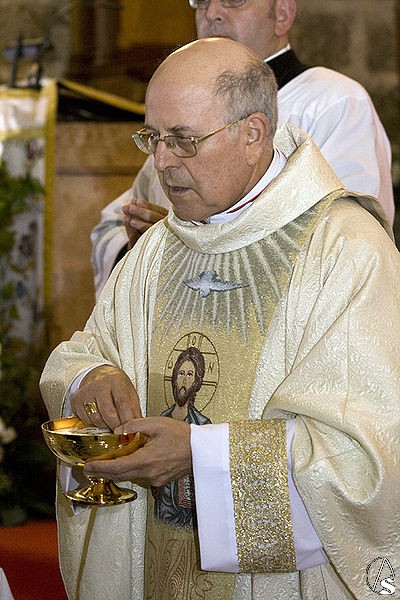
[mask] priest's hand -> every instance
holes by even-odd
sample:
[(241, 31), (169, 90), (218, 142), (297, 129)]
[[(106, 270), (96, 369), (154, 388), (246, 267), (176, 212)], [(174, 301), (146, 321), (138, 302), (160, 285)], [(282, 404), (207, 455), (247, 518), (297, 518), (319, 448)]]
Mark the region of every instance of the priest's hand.
[(103, 477), (117, 481), (133, 481), (138, 480), (145, 481), (155, 487), (159, 487), (171, 481), (179, 479), (192, 472), (192, 463), (190, 441), (190, 424), (170, 417), (148, 417), (129, 421), (116, 429), (114, 433), (133, 432), (141, 432), (149, 436), (149, 441), (142, 447), (131, 454), (111, 460), (91, 461), (86, 463), (84, 470), (85, 475), (89, 477)]
[(124, 217), (123, 221), (129, 238), (128, 249), (132, 248), (140, 236), (141, 235), (157, 222), (165, 217), (169, 212), (163, 207), (159, 205), (151, 203), (143, 199), (133, 198), (129, 203), (122, 206), (122, 212), (124, 213)]
[(141, 414), (137, 392), (129, 378), (121, 369), (108, 365), (102, 365), (90, 371), (83, 379), (78, 390), (71, 396), (71, 404), (74, 414), (87, 424), (102, 428), (108, 428), (112, 430), (129, 420), (140, 418)]

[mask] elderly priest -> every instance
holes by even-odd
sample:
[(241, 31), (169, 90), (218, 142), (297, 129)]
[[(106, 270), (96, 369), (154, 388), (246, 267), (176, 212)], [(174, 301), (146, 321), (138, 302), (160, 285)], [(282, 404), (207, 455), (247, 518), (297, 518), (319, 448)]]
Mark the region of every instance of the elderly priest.
[(122, 506), (76, 510), (60, 492), (57, 503), (61, 568), (70, 599), (288, 600), (309, 599), (360, 600), (370, 594), (365, 571), (378, 556), (400, 574), (400, 497), (399, 474), (400, 376), (398, 350), (400, 327), (400, 259), (377, 201), (345, 189), (308, 136), (289, 124), (274, 137), (277, 118), (277, 89), (272, 71), (250, 50), (234, 40), (200, 39), (172, 53), (155, 72), (147, 89), (145, 127), (133, 136), (141, 150), (152, 154), (161, 184), (174, 210), (145, 234), (113, 271), (83, 332), (77, 332), (53, 351), (42, 375), (41, 388), (51, 419), (73, 414), (90, 424), (119, 432), (144, 432), (150, 439), (142, 448), (127, 456), (85, 464), (85, 475), (133, 483), (139, 498)]

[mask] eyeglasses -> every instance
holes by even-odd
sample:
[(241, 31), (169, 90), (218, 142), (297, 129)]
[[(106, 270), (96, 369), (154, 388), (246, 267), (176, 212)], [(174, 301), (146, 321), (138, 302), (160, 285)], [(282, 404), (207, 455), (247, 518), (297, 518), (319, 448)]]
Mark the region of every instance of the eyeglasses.
[[(207, 9), (210, 3), (210, 0), (189, 0), (189, 3), (192, 8), (198, 10), (203, 10)], [(220, 0), (221, 4), (225, 7), (230, 8), (237, 8), (244, 5), (246, 2), (246, 0)]]
[(187, 136), (168, 134), (162, 137), (155, 133), (148, 131), (144, 128), (133, 134), (132, 138), (140, 150), (147, 154), (155, 154), (158, 143), (162, 141), (165, 143), (168, 150), (178, 157), (185, 158), (194, 157), (197, 153), (197, 147), (199, 143), (216, 134), (228, 128), (246, 118), (242, 117), (201, 137)]

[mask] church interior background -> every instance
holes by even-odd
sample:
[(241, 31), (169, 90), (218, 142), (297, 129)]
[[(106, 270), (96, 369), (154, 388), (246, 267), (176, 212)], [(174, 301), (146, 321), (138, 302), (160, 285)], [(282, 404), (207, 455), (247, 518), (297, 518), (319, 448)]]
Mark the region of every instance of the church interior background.
[[(53, 520), (54, 463), (41, 438), (39, 423), (45, 419), (37, 385), (41, 365), (53, 347), (85, 324), (94, 303), (93, 275), (90, 260), (90, 231), (98, 221), (101, 209), (130, 186), (145, 157), (131, 142), (131, 132), (138, 129), (145, 113), (143, 103), (146, 84), (158, 63), (170, 50), (195, 38), (194, 13), (185, 0), (100, 1), (96, 0), (0, 0), (0, 86), (0, 419), (0, 531), (11, 531), (11, 536), (0, 535), (0, 573), (21, 554), (26, 568), (31, 568), (26, 548), (10, 549), (15, 529)], [(358, 80), (370, 93), (391, 142), (393, 158), (393, 181), (397, 206), (395, 226), (396, 243), (400, 246), (400, 10), (397, 0), (352, 0), (300, 0), (291, 42), (303, 63), (328, 66)], [(40, 572), (53, 570), (57, 586), (56, 544), (54, 527), (49, 533), (43, 525), (34, 532), (36, 543), (30, 555), (35, 555), (38, 577), (35, 585), (40, 586)], [(46, 599), (46, 595), (29, 596), (26, 587), (19, 597), (17, 580), (10, 572), (15, 600)], [(49, 551), (42, 556), (37, 545), (41, 539)], [(9, 117), (19, 113), (19, 121)]]

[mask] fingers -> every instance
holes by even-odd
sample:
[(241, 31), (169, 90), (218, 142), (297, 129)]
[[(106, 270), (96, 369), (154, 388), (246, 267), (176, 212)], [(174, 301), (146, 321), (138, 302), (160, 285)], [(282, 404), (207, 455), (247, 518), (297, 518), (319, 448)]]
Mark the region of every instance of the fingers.
[(107, 365), (103, 365), (89, 372), (82, 381), (79, 389), (71, 398), (72, 409), (79, 418), (90, 425), (113, 430), (124, 422), (141, 416), (138, 397), (135, 389), (127, 375), (120, 369)]
[[(78, 390), (71, 400), (74, 413), (83, 421), (87, 424), (100, 428), (110, 429), (109, 420), (110, 422), (110, 415), (105, 416), (104, 405), (111, 402), (111, 395), (107, 401), (107, 397), (101, 398), (99, 394), (88, 394), (85, 390), (84, 394), (82, 391)], [(114, 411), (114, 421), (117, 419), (116, 411)]]
[(129, 455), (109, 461), (92, 461), (85, 466), (85, 475), (93, 477), (106, 477), (116, 481), (143, 480), (153, 486), (160, 486), (189, 474), (192, 470), (190, 442), (190, 424), (167, 417), (152, 417), (129, 421), (115, 431), (128, 431), (140, 431), (147, 434), (151, 438), (143, 447)]
[(142, 234), (154, 224), (165, 217), (169, 213), (166, 209), (156, 204), (151, 203), (141, 199), (134, 199), (128, 204), (123, 206), (122, 208), (124, 215), (124, 223), (127, 228), (130, 228)]

